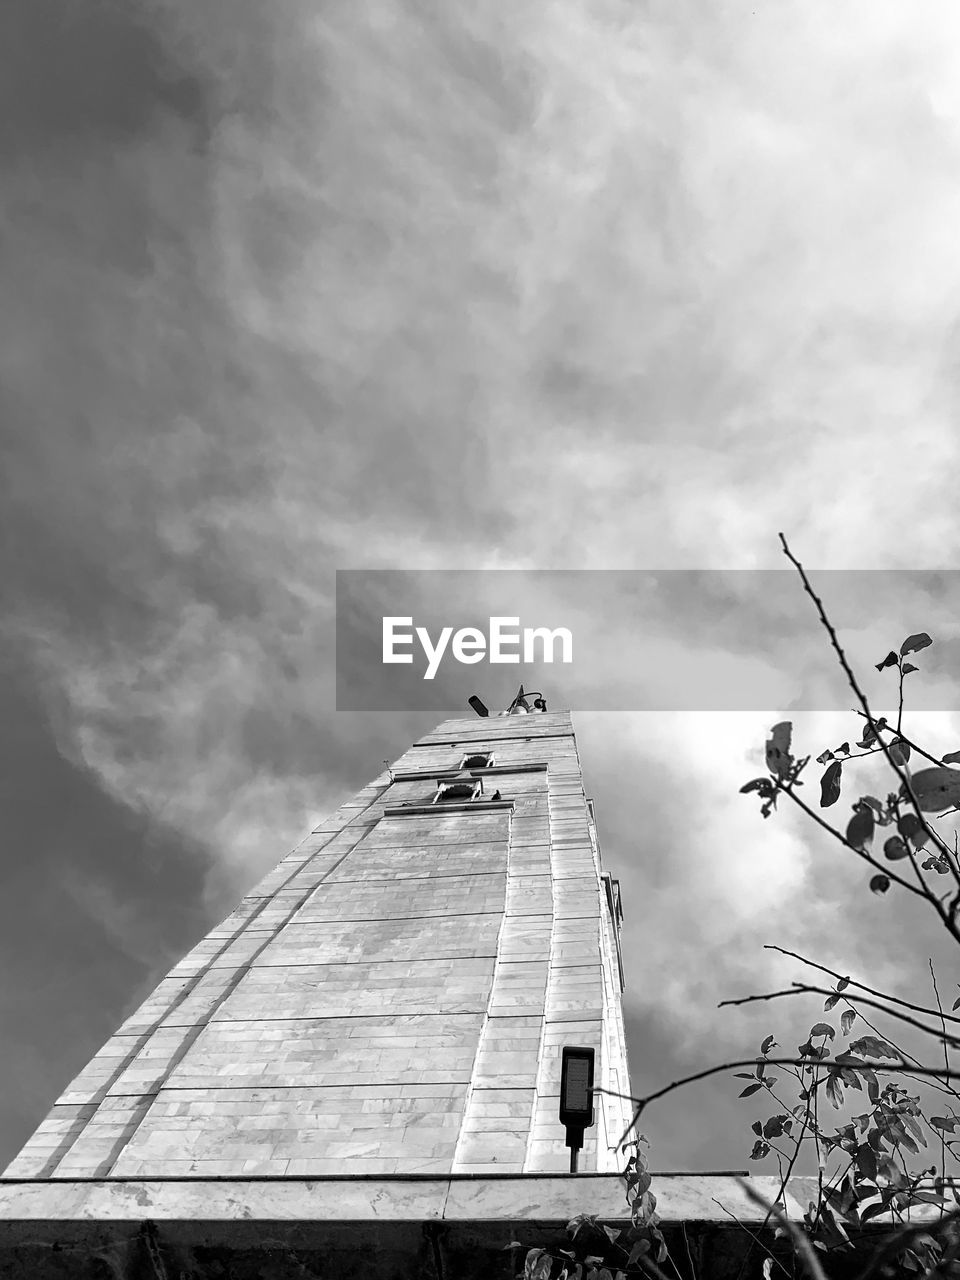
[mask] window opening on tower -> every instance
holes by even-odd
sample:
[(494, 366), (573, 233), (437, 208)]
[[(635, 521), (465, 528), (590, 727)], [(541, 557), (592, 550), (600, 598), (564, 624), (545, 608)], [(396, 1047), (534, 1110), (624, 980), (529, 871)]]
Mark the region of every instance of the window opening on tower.
[(488, 768), (493, 765), (493, 758), (490, 752), (484, 753), (469, 754), (464, 756), (459, 767), (461, 770), (466, 769), (477, 769)]
[(469, 802), (479, 797), (482, 793), (482, 783), (479, 779), (475, 781), (444, 783), (439, 783), (437, 792), (432, 803)]

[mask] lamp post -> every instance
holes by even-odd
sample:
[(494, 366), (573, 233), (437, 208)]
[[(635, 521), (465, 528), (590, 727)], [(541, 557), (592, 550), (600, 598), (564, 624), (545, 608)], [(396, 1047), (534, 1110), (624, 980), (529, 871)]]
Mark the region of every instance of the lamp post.
[(583, 1145), (584, 1131), (595, 1123), (593, 1100), (593, 1089), (595, 1052), (593, 1048), (566, 1046), (562, 1050), (559, 1117), (566, 1130), (566, 1145), (570, 1150), (570, 1173), (576, 1173), (578, 1154)]
[[(519, 691), (507, 709), (499, 714), (504, 715), (517, 714), (520, 710), (524, 713), (537, 712), (546, 712), (547, 706), (543, 695), (540, 691), (525, 692), (521, 684)], [(489, 710), (477, 694), (469, 696), (468, 703), (477, 715), (484, 718), (489, 716)]]
[[(510, 706), (504, 714), (514, 713), (518, 708), (522, 708), (524, 712), (528, 713), (534, 710), (541, 712), (547, 711), (546, 704), (543, 694), (539, 691), (525, 692), (522, 684), (517, 694)], [(533, 705), (532, 709), (530, 703), (532, 699)]]

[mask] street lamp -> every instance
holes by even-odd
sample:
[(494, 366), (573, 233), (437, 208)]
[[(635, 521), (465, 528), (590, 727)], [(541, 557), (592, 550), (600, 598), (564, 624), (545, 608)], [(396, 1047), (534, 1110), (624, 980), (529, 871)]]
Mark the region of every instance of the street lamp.
[[(539, 691), (525, 692), (522, 684), (517, 694), (510, 706), (504, 714), (514, 713), (521, 707), (525, 713), (535, 710), (541, 712), (545, 712), (547, 708), (543, 694)], [(532, 709), (530, 703), (531, 699), (533, 703)]]
[(562, 1049), (559, 1117), (566, 1130), (566, 1145), (570, 1150), (570, 1173), (576, 1173), (578, 1152), (582, 1148), (584, 1131), (595, 1123), (593, 1100), (594, 1065), (595, 1053), (594, 1048), (566, 1046)]

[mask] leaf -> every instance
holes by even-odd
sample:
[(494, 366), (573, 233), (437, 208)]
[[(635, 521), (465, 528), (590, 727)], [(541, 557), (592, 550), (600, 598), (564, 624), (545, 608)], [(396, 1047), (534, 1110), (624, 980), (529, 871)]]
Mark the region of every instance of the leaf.
[(910, 757), (911, 749), (910, 744), (902, 740), (897, 739), (888, 746), (889, 754), (894, 763), (902, 765), (908, 761)]
[(826, 1083), (826, 1094), (831, 1103), (834, 1107), (839, 1109), (842, 1104), (843, 1096), (843, 1092), (838, 1073), (831, 1071), (828, 1076)]
[(582, 1230), (586, 1227), (596, 1226), (596, 1217), (580, 1213), (567, 1223), (566, 1230), (569, 1235), (573, 1238)]
[(753, 1160), (763, 1159), (770, 1152), (770, 1147), (768, 1143), (762, 1140), (758, 1140), (754, 1145), (749, 1158)]
[(839, 999), (839, 995), (835, 994), (827, 998), (824, 1004), (824, 1011), (828, 1011), (835, 1006)]
[(873, 725), (868, 723), (865, 727), (861, 738), (857, 744), (859, 747), (864, 748), (868, 746), (876, 740), (878, 735)]
[(843, 1012), (841, 1016), (841, 1034), (846, 1036), (849, 1032), (857, 1015), (855, 1011), (851, 1009)]
[(821, 807), (829, 807), (839, 799), (842, 768), (842, 763), (835, 760), (828, 765), (821, 779)]
[[(938, 812), (960, 804), (960, 770), (936, 766), (916, 772), (911, 780), (912, 787), (920, 812)], [(903, 787), (901, 794), (906, 796), (907, 792)]]
[(924, 869), (933, 869), (942, 874), (947, 874), (950, 870), (950, 864), (943, 856), (930, 855), (921, 864)]
[(792, 729), (792, 722), (780, 722), (771, 728), (771, 735), (766, 744), (766, 763), (769, 770), (780, 778), (784, 777), (788, 772), (794, 760), (790, 752)]
[(903, 643), (900, 648), (900, 656), (915, 652), (927, 647), (933, 643), (931, 637), (925, 632), (910, 635)]
[(921, 847), (927, 838), (921, 821), (914, 813), (906, 813), (900, 817), (897, 823), (897, 828), (900, 834), (905, 840), (909, 840), (915, 847)]
[(900, 1054), (892, 1045), (876, 1036), (866, 1035), (849, 1044), (848, 1052), (870, 1058), (886, 1057), (893, 1059), (900, 1059)]
[(849, 755), (851, 750), (849, 742), (843, 742), (837, 749), (837, 751)]
[(773, 1035), (768, 1035), (763, 1041), (761, 1045), (761, 1054), (765, 1055), (769, 1053), (770, 1050), (776, 1043)]
[(877, 894), (882, 894), (886, 893), (890, 886), (890, 879), (886, 876), (881, 874), (873, 876), (869, 883), (870, 890)]
[(846, 840), (853, 848), (861, 850), (872, 842), (875, 825), (873, 814), (867, 806), (857, 809), (847, 826), (846, 833)]
[(748, 793), (756, 790), (762, 794), (768, 794), (772, 789), (773, 784), (769, 778), (765, 777), (761, 777), (750, 781), (740, 788), (740, 794)]
[(751, 1126), (752, 1131), (757, 1135), (760, 1136), (762, 1135), (763, 1124), (760, 1120), (756, 1120)]
[(942, 760), (944, 764), (955, 763), (960, 762), (960, 751), (956, 752), (953, 752), (943, 756)]
[(919, 1153), (919, 1146), (912, 1137), (903, 1130), (898, 1129), (898, 1145), (899, 1145), (914, 1153)]
[(882, 1199), (869, 1205), (861, 1212), (861, 1222), (864, 1223), (881, 1214), (888, 1211), (888, 1206), (885, 1200)]
[(922, 1129), (914, 1116), (905, 1111), (902, 1115), (903, 1124), (906, 1128), (921, 1146), (926, 1146), (926, 1140)]
[(880, 671), (888, 667), (895, 666), (898, 664), (898, 654), (894, 651), (890, 651), (881, 663), (875, 664), (878, 671)]
[(854, 1067), (860, 1067), (864, 1066), (864, 1060), (848, 1051), (846, 1051), (835, 1054), (835, 1061), (845, 1066)]
[(862, 1144), (857, 1148), (855, 1159), (857, 1169), (862, 1179), (876, 1180), (877, 1166), (876, 1154), (869, 1144)]
[(762, 1088), (762, 1083), (755, 1083), (746, 1087), (738, 1096), (741, 1098), (749, 1096), (753, 1094)]
[(910, 663), (904, 663), (901, 669), (902, 674), (905, 675), (918, 670), (918, 668), (914, 664)]
[(818, 1022), (810, 1029), (809, 1036), (811, 1040), (816, 1036), (826, 1036), (832, 1040), (835, 1036), (835, 1029), (829, 1024), (822, 1022)]
[(849, 976), (845, 976), (837, 982), (836, 992), (842, 992), (849, 985), (850, 981)]
[(884, 842), (883, 848), (884, 856), (890, 860), (898, 860), (907, 857), (909, 852), (907, 847), (903, 840), (898, 837), (891, 837)]
[(526, 1255), (523, 1275), (525, 1280), (546, 1280), (552, 1268), (552, 1259), (548, 1252), (541, 1248), (531, 1248)]

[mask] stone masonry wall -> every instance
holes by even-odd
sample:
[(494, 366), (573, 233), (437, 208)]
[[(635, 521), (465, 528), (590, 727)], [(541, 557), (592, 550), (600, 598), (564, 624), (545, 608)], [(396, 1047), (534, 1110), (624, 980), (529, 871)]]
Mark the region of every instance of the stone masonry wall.
[[(448, 721), (415, 744), (395, 764), (317, 828), (178, 964), (70, 1085), (3, 1176), (37, 1178), (564, 1171), (569, 1159), (557, 1117), (561, 1045), (586, 1043), (597, 1048), (597, 1085), (628, 1091), (615, 942), (569, 714), (551, 714)], [(456, 806), (430, 805), (438, 776), (458, 770), (465, 751), (493, 750), (480, 801)], [(600, 1097), (597, 1126), (589, 1132), (579, 1166), (585, 1171), (620, 1167), (610, 1150), (625, 1109)]]

